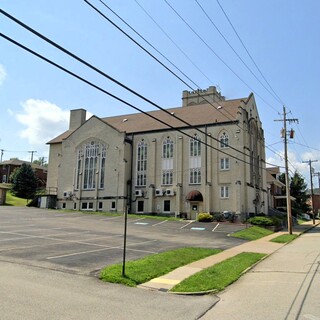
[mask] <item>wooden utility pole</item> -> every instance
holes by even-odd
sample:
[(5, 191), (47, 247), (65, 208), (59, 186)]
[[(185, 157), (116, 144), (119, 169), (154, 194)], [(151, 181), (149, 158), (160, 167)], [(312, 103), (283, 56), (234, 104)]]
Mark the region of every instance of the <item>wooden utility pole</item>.
[(311, 192), (312, 211), (313, 219), (313, 224), (315, 224), (315, 219), (314, 204), (314, 200), (313, 183), (313, 174), (314, 174), (312, 166), (312, 162), (316, 162), (319, 160), (309, 160), (307, 161), (303, 161), (303, 163), (307, 163), (309, 164), (310, 176)]
[[(282, 131), (282, 135), (284, 139), (284, 147), (285, 169), (285, 173), (286, 191), (287, 213), (288, 233), (292, 235), (292, 211), (291, 206), (290, 187), (289, 173), (288, 164), (288, 157), (287, 146), (288, 142), (287, 137), (288, 132), (287, 131), (287, 122), (291, 123), (294, 122), (298, 122), (298, 119), (289, 119), (286, 117), (287, 115), (285, 106), (283, 106), (283, 119), (274, 121), (283, 121), (284, 126)], [(290, 133), (290, 138), (293, 138), (293, 130), (291, 130)]]

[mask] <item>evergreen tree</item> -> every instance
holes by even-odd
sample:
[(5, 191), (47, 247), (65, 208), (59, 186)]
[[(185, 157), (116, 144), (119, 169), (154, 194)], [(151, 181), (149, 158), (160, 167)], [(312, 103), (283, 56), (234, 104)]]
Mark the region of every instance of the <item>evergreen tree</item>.
[(16, 196), (22, 198), (28, 199), (32, 199), (35, 195), (37, 191), (37, 178), (35, 174), (35, 173), (30, 165), (23, 163), (20, 168), (15, 169), (11, 176), (12, 185), (11, 192)]
[[(307, 201), (310, 197), (310, 196), (307, 192), (307, 185), (304, 179), (296, 170), (294, 174), (290, 179), (290, 195), (296, 199), (292, 203), (292, 212), (294, 215), (309, 212), (311, 209), (309, 205), (308, 206)], [(285, 183), (285, 175), (283, 172), (278, 179), (282, 182)], [(285, 194), (285, 187), (283, 190), (283, 194)]]

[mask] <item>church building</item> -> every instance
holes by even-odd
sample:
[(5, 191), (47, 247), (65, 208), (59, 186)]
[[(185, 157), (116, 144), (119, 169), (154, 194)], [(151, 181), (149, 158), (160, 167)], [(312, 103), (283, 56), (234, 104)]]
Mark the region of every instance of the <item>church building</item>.
[(86, 121), (86, 109), (71, 110), (69, 129), (49, 142), (50, 147), (47, 186), (47, 190), (56, 190), (56, 207), (60, 209), (89, 210), (95, 211), (141, 213), (168, 215), (196, 219), (199, 212), (221, 213), (226, 211), (243, 216), (248, 214), (267, 213), (267, 187), (265, 161), (265, 147), (264, 134), (253, 93), (245, 98), (228, 100), (213, 85), (205, 90), (183, 91), (182, 106), (168, 109), (102, 118), (93, 116)]

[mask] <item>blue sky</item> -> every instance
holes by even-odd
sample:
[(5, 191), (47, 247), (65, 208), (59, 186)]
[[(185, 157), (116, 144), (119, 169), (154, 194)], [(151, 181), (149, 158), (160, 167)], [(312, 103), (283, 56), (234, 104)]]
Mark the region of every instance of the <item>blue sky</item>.
[[(170, 1), (160, 0), (109, 0), (108, 5), (194, 82), (184, 79), (194, 89), (200, 88), (205, 89), (212, 85), (218, 86), (227, 99), (247, 97), (253, 90), (265, 132), (267, 158), (268, 162), (283, 166), (283, 144), (279, 134), (283, 123), (273, 121), (282, 118), (282, 104), (286, 106), (289, 118), (299, 118), (299, 124), (288, 124), (288, 129), (294, 128), (296, 135), (289, 143), (289, 158), (292, 172), (296, 169), (310, 182), (308, 166), (301, 162), (307, 160), (319, 160), (313, 164), (315, 171), (320, 171), (319, 112), (318, 95), (320, 91), (320, 31), (319, 27), (320, 11), (320, 1), (314, 0), (299, 1), (295, 0), (238, 0), (174, 0)], [(29, 151), (36, 151), (34, 158), (49, 156), (46, 142), (68, 128), (69, 109), (85, 108), (91, 114), (103, 117), (134, 112), (135, 111), (26, 52), (0, 37), (0, 149), (4, 150), (3, 161), (14, 157), (31, 160)], [(141, 94), (165, 108), (180, 106), (182, 91), (191, 89), (167, 71), (99, 15), (83, 1), (68, 0), (44, 1), (39, 0), (21, 1), (0, 1), (0, 8), (7, 12)], [(10, 37), (146, 111), (154, 108), (60, 52), (0, 14), (0, 32)], [(140, 39), (98, 0), (89, 0), (97, 7), (162, 61), (179, 74), (167, 61)], [(273, 95), (247, 54), (222, 11), (219, 2), (257, 65), (281, 101)], [(173, 7), (204, 41), (200, 40), (168, 5)], [(238, 58), (234, 50), (260, 80), (256, 79)], [(231, 49), (214, 25), (218, 28), (231, 45)], [(159, 28), (154, 21), (168, 34), (175, 44)], [(205, 9), (212, 22), (202, 12), (201, 7)]]

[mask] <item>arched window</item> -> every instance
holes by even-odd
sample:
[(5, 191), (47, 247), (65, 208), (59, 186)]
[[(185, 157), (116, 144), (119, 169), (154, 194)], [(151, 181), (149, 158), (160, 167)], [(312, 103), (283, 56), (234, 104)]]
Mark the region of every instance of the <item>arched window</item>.
[(162, 184), (165, 185), (172, 185), (173, 183), (173, 152), (174, 148), (173, 141), (169, 136), (163, 141), (162, 148)]
[(196, 135), (195, 134), (194, 138), (191, 138), (189, 144), (189, 183), (192, 184), (200, 184), (201, 182), (201, 142), (200, 138)]
[(137, 151), (137, 181), (136, 185), (139, 186), (146, 186), (147, 165), (147, 144), (143, 141), (145, 140), (141, 140), (138, 144)]
[(225, 148), (229, 147), (229, 135), (225, 132), (223, 132), (219, 139), (220, 143), (220, 148)]
[(99, 179), (98, 185), (100, 189), (104, 188), (104, 176), (105, 172), (106, 152), (106, 145), (95, 141), (91, 141), (82, 145), (77, 151), (76, 177), (75, 189), (78, 190), (80, 187), (80, 178), (83, 173), (83, 190), (91, 190), (96, 188), (97, 184), (97, 179)]

